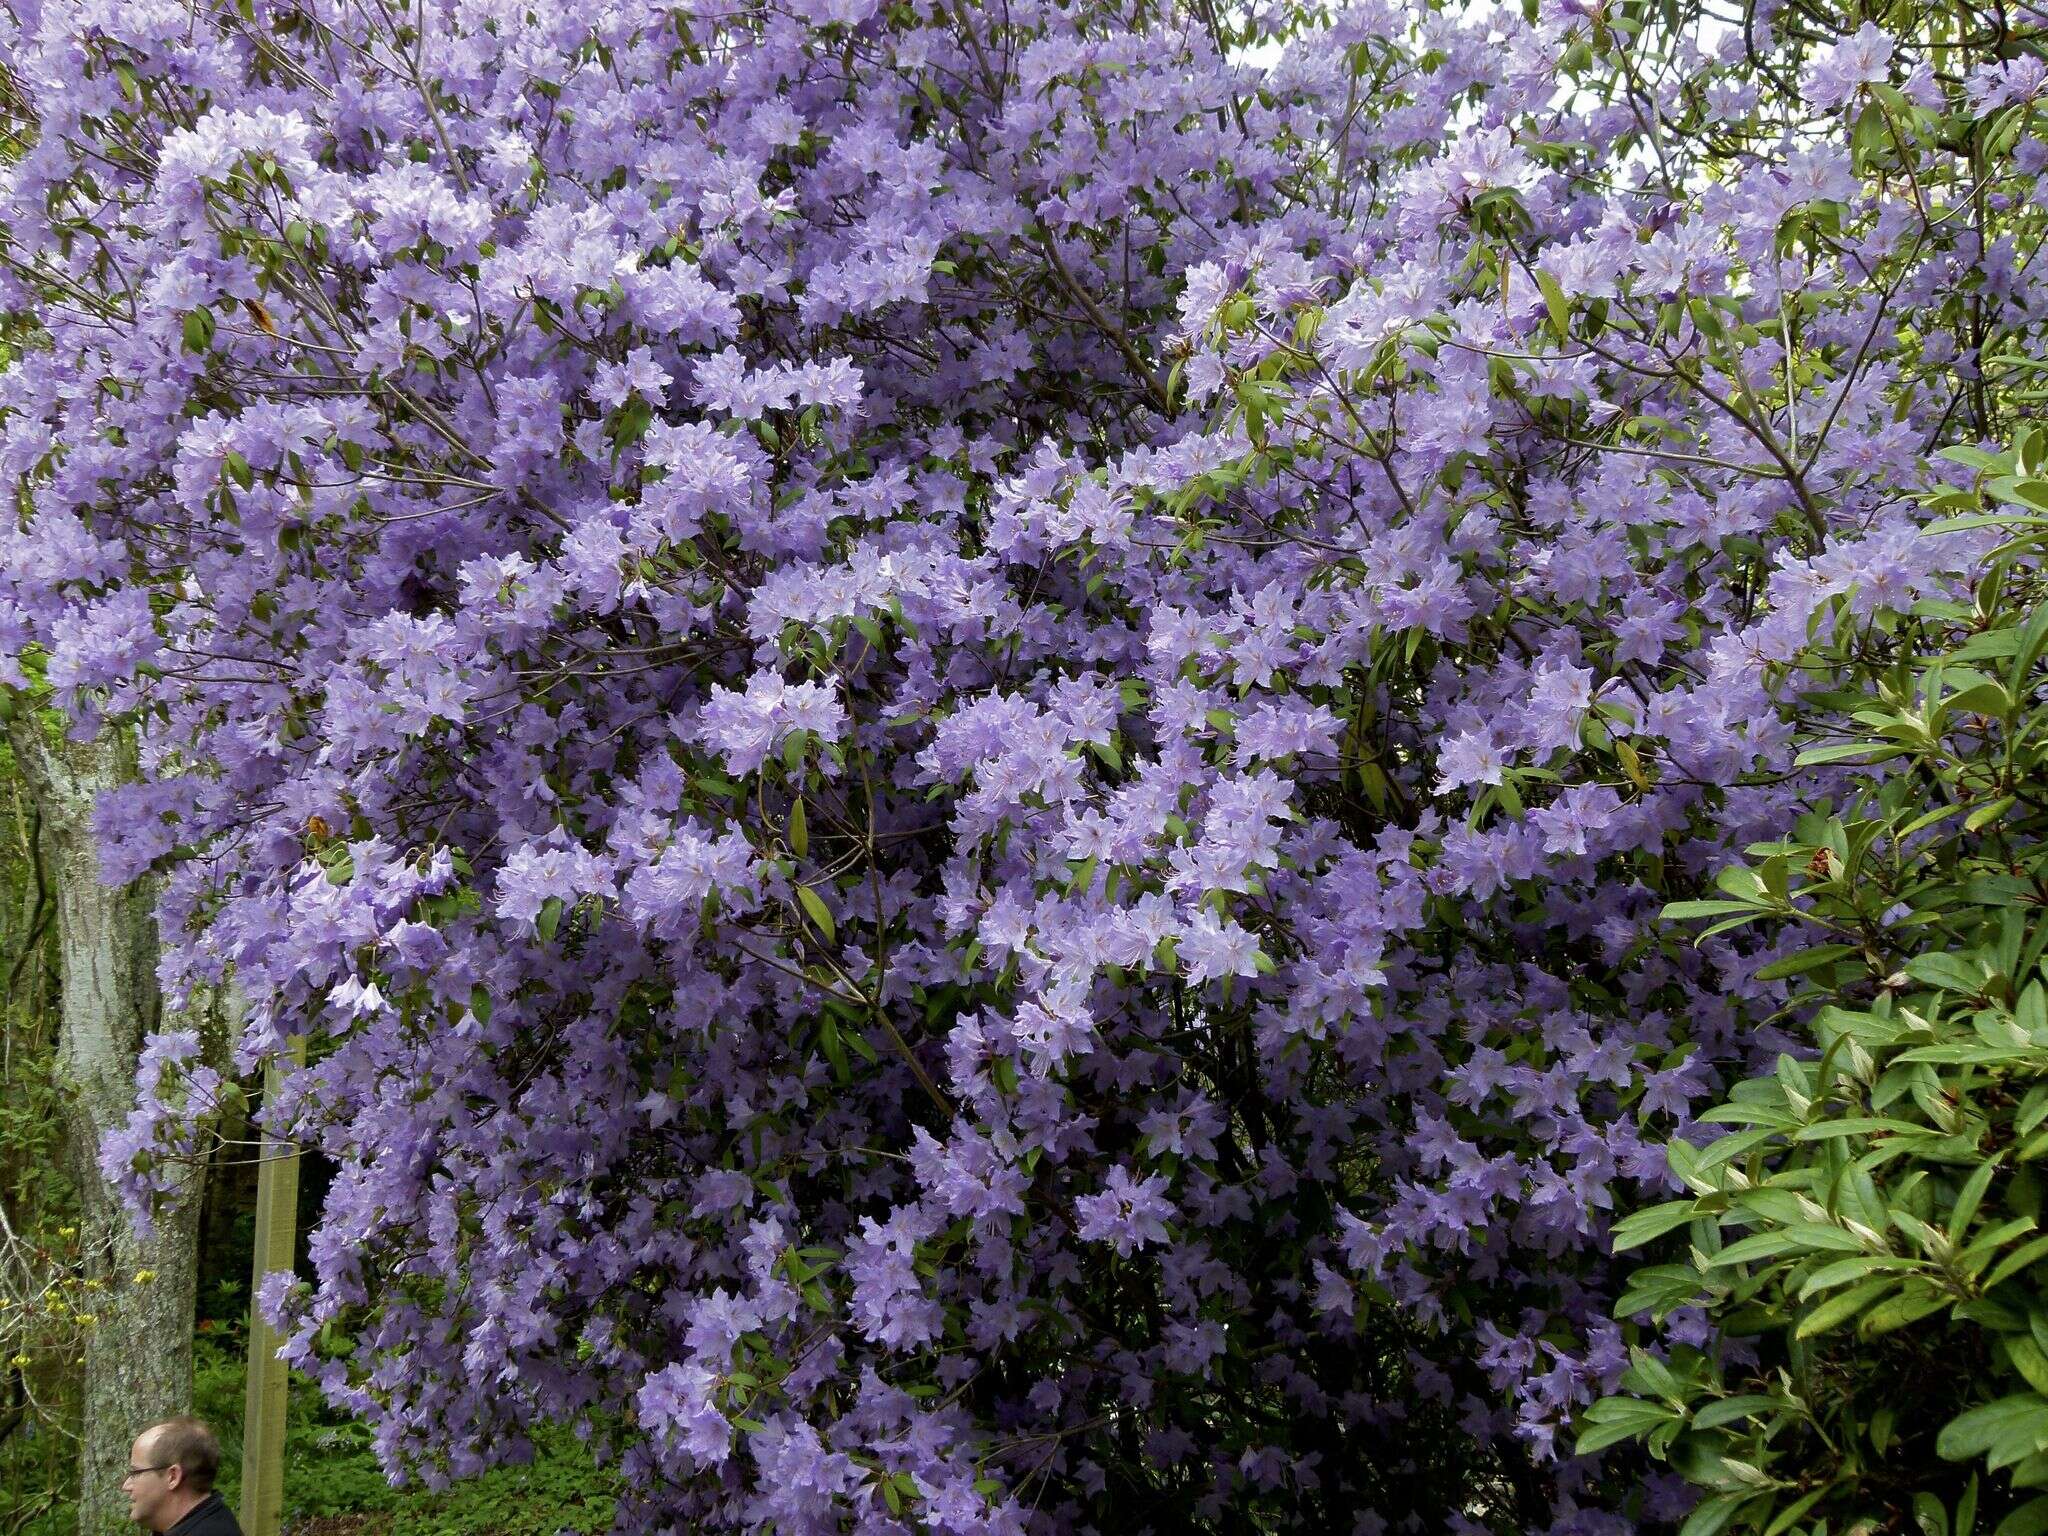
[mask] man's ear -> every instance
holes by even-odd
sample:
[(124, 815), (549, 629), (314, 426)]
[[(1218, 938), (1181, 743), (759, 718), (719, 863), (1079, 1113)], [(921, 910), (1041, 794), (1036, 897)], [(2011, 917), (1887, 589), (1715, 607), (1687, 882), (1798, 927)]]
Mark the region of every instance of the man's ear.
[(165, 1469), (165, 1485), (168, 1491), (175, 1491), (182, 1486), (184, 1469), (178, 1463), (174, 1463)]

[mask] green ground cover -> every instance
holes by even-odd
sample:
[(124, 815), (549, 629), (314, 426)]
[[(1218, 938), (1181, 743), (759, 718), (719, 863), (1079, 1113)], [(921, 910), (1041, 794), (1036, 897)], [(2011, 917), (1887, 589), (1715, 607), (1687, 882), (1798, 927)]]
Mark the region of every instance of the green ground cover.
[[(376, 1465), (366, 1428), (327, 1409), (309, 1382), (293, 1377), (286, 1444), (284, 1527), (289, 1536), (557, 1536), (557, 1532), (594, 1533), (608, 1529), (614, 1508), (613, 1470), (597, 1467), (586, 1449), (566, 1430), (538, 1435), (535, 1460), (524, 1467), (503, 1467), (439, 1493), (415, 1487), (391, 1489)], [(221, 1492), (231, 1504), (238, 1502), (245, 1372), (241, 1330), (205, 1328), (195, 1339), (195, 1410), (219, 1430), (224, 1448)], [(75, 1509), (67, 1499), (49, 1505), (38, 1499), (0, 1517), (0, 1536), (75, 1536)], [(35, 1470), (23, 1482), (41, 1489), (43, 1447), (19, 1437), (0, 1447), (0, 1492), (9, 1487), (13, 1458), (34, 1458)]]

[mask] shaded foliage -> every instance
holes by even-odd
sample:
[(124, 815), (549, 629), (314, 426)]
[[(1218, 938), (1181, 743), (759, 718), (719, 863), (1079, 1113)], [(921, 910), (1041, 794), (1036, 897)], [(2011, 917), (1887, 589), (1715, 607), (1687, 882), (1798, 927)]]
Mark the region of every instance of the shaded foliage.
[(1713, 919), (1708, 931), (1761, 923), (1787, 936), (1766, 974), (1797, 979), (1788, 1003), (1805, 1045), (1699, 1118), (1725, 1134), (1669, 1143), (1666, 1152), (1691, 1198), (1637, 1212), (1616, 1225), (1617, 1247), (1654, 1242), (1674, 1257), (1631, 1274), (1617, 1312), (1660, 1319), (1680, 1307), (1704, 1306), (1721, 1335), (1717, 1347), (1638, 1354), (1617, 1395), (1588, 1411), (1581, 1449), (1639, 1437), (1708, 1492), (1687, 1531), (1996, 1530), (2003, 1536), (2048, 1529), (2048, 1401), (2048, 1241), (2041, 1160), (2048, 1151), (2048, 677), (2048, 588), (2039, 559), (2048, 508), (2042, 435), (2029, 428), (2014, 452), (1962, 454), (1975, 484), (1934, 497), (1949, 527), (2018, 526), (1973, 593), (1843, 627), (1826, 657), (1838, 686), (1821, 697), (1802, 761), (1853, 764), (1834, 793), (1722, 874), (1718, 898), (1677, 904), (1668, 917)]

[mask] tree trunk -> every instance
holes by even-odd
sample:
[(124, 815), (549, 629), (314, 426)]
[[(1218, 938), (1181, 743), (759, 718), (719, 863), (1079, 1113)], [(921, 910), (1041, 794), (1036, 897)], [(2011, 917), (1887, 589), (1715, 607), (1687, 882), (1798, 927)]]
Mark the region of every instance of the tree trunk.
[(136, 1062), (144, 1038), (160, 1021), (155, 928), (146, 881), (115, 889), (101, 883), (93, 808), (101, 792), (133, 776), (137, 764), (132, 734), (109, 726), (90, 742), (50, 741), (29, 710), (9, 723), (17, 764), (41, 807), (47, 866), (56, 895), (61, 978), (57, 1073), (64, 1104), (63, 1163), (78, 1192), (86, 1278), (103, 1288), (91, 1293), (96, 1323), (87, 1333), (83, 1366), (79, 1536), (132, 1531), (120, 1482), (133, 1436), (153, 1421), (191, 1410), (197, 1231), (204, 1167), (191, 1166), (183, 1189), (162, 1210), (149, 1237), (139, 1238), (96, 1164), (100, 1139), (123, 1122), (133, 1102)]

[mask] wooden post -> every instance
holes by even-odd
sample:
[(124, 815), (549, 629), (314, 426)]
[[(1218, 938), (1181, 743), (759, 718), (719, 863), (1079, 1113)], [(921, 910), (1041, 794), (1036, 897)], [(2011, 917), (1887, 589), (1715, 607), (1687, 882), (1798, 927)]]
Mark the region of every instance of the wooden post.
[[(262, 1139), (258, 1175), (247, 1370), (243, 1467), (239, 1521), (245, 1536), (278, 1536), (281, 1518), (284, 1444), (286, 1428), (288, 1367), (275, 1356), (283, 1340), (258, 1314), (254, 1295), (265, 1274), (293, 1268), (299, 1163), (298, 1146), (266, 1136)], [(283, 1074), (275, 1060), (266, 1066), (264, 1096), (266, 1108), (276, 1100)], [(293, 1065), (303, 1065), (306, 1044), (302, 1036), (289, 1043)]]

